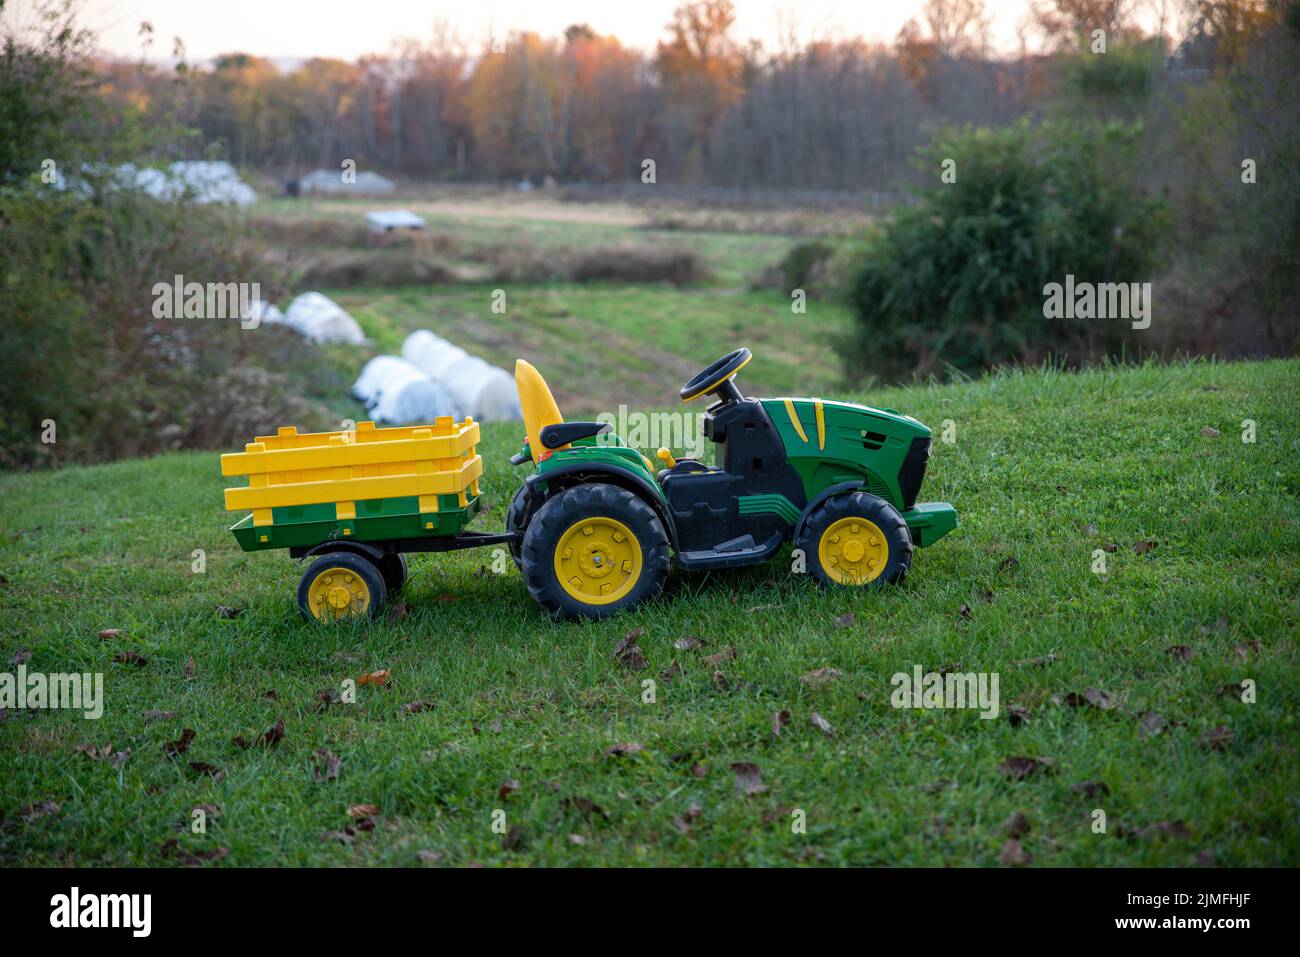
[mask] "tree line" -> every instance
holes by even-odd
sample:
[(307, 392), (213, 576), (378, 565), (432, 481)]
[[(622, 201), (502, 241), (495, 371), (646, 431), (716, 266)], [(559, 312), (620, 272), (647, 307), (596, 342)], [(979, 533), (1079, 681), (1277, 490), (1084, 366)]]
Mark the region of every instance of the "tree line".
[[(288, 175), (353, 160), (361, 166), (424, 180), (495, 181), (552, 177), (562, 182), (631, 182), (645, 175), (647, 158), (654, 161), (656, 178), (684, 184), (748, 187), (884, 189), (907, 180), (911, 155), (943, 124), (999, 125), (1032, 111), (1052, 92), (1059, 62), (1092, 43), (1095, 30), (1103, 30), (1112, 46), (1138, 37), (1139, 0), (1031, 0), (1018, 54), (992, 55), (983, 0), (928, 0), (890, 45), (843, 37), (802, 44), (789, 36), (771, 50), (736, 37), (732, 0), (686, 0), (674, 10), (654, 51), (638, 51), (579, 23), (555, 38), (521, 31), (471, 50), (446, 29), (351, 62), (316, 57), (287, 72), (250, 53), (229, 53), (201, 69), (181, 63), (173, 70), (122, 61), (100, 63), (105, 89), (119, 104), (199, 131), (189, 150), (223, 156), (239, 165)], [(1269, 0), (1153, 0), (1163, 10), (1149, 66), (1162, 69), (1172, 48), (1162, 33), (1181, 23), (1187, 36), (1222, 34), (1266, 10)], [(141, 24), (143, 43), (152, 43), (152, 27)]]

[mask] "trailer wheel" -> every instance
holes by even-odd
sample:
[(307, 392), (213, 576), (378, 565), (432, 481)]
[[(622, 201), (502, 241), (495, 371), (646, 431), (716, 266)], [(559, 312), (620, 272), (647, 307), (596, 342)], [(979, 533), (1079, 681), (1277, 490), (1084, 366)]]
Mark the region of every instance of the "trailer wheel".
[(885, 500), (865, 492), (854, 492), (834, 496), (815, 509), (808, 518), (795, 545), (804, 551), (808, 572), (821, 584), (859, 587), (901, 583), (909, 570), (913, 554), (913, 545), (908, 527), (898, 511)]
[(405, 554), (398, 552), (384, 554), (377, 566), (381, 573), (388, 593), (392, 594), (401, 590), (409, 579), (409, 565)]
[(386, 590), (383, 574), (377, 566), (362, 556), (346, 552), (334, 552), (321, 557), (312, 563), (302, 577), (297, 592), (298, 605), (305, 618), (326, 622), (379, 616), (385, 602)]
[(669, 541), (659, 518), (651, 506), (631, 491), (602, 482), (575, 486), (549, 499), (529, 522), (523, 539), (521, 570), (530, 593), (553, 617), (603, 618), (660, 595), (668, 573)]

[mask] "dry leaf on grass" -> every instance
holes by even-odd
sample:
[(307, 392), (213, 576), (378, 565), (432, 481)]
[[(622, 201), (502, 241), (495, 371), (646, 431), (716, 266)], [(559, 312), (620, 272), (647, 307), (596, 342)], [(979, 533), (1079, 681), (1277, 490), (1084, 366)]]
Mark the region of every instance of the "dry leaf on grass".
[(646, 633), (644, 627), (638, 627), (624, 636), (617, 644), (611, 657), (629, 670), (636, 671), (644, 670), (648, 665), (643, 651), (636, 642)]
[(188, 728), (184, 728), (179, 739), (173, 741), (165, 742), (163, 746), (164, 754), (170, 756), (184, 753), (188, 750), (196, 736), (196, 732), (192, 729)]
[(833, 738), (835, 734), (834, 728), (823, 716), (816, 712), (812, 712), (810, 716), (810, 720), (813, 726), (823, 733), (825, 736)]
[(357, 681), (358, 686), (368, 685), (383, 686), (388, 683), (391, 673), (390, 669), (383, 669), (361, 675)]
[(1005, 759), (997, 768), (999, 772), (1015, 780), (1022, 780), (1035, 774), (1051, 772), (1055, 763), (1053, 759), (1045, 757), (1012, 756)]
[(730, 765), (734, 775), (733, 788), (733, 794), (744, 796), (766, 793), (769, 787), (763, 782), (760, 768), (757, 764), (750, 762), (735, 762)]
[(803, 674), (800, 678), (801, 683), (813, 690), (823, 687), (842, 676), (842, 672), (837, 668), (825, 667)]

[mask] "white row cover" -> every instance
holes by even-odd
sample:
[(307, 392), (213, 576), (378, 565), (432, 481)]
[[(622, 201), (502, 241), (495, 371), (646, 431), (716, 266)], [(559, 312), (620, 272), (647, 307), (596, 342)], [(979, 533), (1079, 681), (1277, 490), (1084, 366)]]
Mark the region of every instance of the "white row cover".
[(367, 363), (353, 388), (353, 395), (367, 406), (369, 413), (376, 421), (391, 423), (408, 423), (431, 422), (438, 417), (448, 415), (461, 419), (466, 413), (445, 389), (412, 364), (397, 356), (378, 356)]
[[(112, 169), (110, 185), (119, 188), (136, 188), (159, 200), (174, 201), (187, 194), (198, 204), (218, 204), (251, 205), (257, 201), (257, 193), (242, 180), (231, 164), (223, 161), (175, 161), (166, 170), (150, 167), (138, 168), (133, 164), (124, 164)], [(71, 187), (61, 171), (56, 170), (53, 186), (59, 190), (71, 189), (82, 196), (91, 192), (89, 185), (78, 175), (73, 175)], [(103, 167), (87, 166), (81, 168), (84, 174), (103, 172)]]
[(265, 324), (284, 324), (314, 343), (339, 342), (362, 346), (366, 341), (363, 331), (354, 318), (335, 302), (319, 292), (305, 292), (295, 298), (284, 313), (272, 304), (259, 301), (252, 303), (241, 318), (246, 320), (254, 318)]
[(444, 387), (456, 402), (479, 422), (522, 420), (514, 377), (506, 370), (496, 367), (426, 330), (417, 330), (409, 335), (403, 344), (402, 356), (431, 379)]
[(395, 191), (395, 184), (384, 176), (368, 171), (356, 172), (350, 182), (344, 182), (343, 177), (344, 169), (318, 169), (300, 178), (299, 183), (299, 190), (302, 195), (362, 196), (389, 195)]
[(221, 204), (250, 205), (258, 200), (256, 192), (241, 179), (231, 164), (223, 161), (179, 161), (171, 164), (165, 172), (154, 168), (147, 168), (136, 171), (130, 164), (119, 168), (119, 175), (127, 177), (133, 176), (136, 186), (158, 199), (173, 200), (188, 192), (199, 204)]

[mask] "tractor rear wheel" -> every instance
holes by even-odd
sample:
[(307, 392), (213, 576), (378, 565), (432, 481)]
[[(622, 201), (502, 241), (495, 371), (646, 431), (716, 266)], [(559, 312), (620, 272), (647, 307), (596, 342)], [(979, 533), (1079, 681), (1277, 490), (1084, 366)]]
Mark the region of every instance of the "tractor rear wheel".
[(350, 552), (333, 552), (318, 558), (304, 573), (297, 591), (297, 601), (304, 617), (326, 622), (379, 616), (385, 602), (386, 588), (383, 575), (378, 567), (366, 558)]
[(523, 538), (521, 568), (529, 593), (554, 617), (602, 618), (633, 607), (660, 594), (668, 574), (669, 542), (659, 517), (648, 503), (632, 492), (611, 484), (593, 483), (571, 487), (548, 500), (530, 520)]
[(865, 492), (853, 492), (832, 497), (814, 510), (805, 523), (796, 544), (804, 553), (808, 571), (819, 583), (846, 586), (870, 586), (901, 583), (909, 570), (913, 553), (913, 545), (907, 524), (896, 509), (883, 499)]
[(532, 492), (526, 484), (520, 486), (509, 506), (506, 518), (506, 531), (516, 533), (516, 537), (509, 545), (511, 555), (517, 567), (522, 571), (522, 540), (528, 518), (528, 513)]

